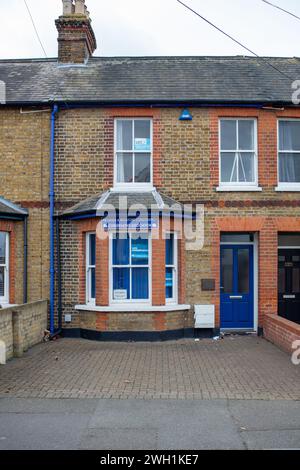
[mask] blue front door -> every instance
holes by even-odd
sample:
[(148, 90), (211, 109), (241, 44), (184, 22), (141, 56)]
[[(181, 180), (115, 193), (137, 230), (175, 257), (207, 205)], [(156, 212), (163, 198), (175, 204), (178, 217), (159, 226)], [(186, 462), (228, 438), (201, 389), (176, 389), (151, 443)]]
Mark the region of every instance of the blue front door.
[(221, 329), (254, 329), (254, 283), (253, 260), (253, 245), (225, 245), (221, 247), (221, 283), (220, 290), (221, 302), (220, 307)]

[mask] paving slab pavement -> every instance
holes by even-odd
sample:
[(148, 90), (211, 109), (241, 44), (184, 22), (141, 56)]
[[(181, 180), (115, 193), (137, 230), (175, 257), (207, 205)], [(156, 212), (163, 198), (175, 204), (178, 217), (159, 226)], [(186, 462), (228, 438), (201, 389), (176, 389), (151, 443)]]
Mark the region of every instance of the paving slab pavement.
[(69, 450), (83, 449), (104, 450), (156, 450), (247, 449), (300, 449), (300, 402), (286, 401), (218, 400), (161, 400), (69, 399), (34, 399), (0, 398), (0, 450), (21, 450), (25, 449), (44, 450), (64, 449)]

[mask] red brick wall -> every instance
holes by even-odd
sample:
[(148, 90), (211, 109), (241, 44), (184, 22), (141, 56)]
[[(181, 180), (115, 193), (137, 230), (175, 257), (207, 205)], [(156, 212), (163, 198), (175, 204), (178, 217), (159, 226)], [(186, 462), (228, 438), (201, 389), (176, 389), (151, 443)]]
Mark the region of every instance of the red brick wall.
[(264, 336), (266, 339), (279, 347), (289, 353), (291, 353), (295, 350), (292, 347), (294, 341), (300, 341), (300, 326), (276, 315), (266, 315), (264, 319)]
[(278, 234), (280, 231), (291, 232), (300, 231), (300, 217), (282, 217), (276, 218), (251, 216), (253, 217), (216, 217), (213, 224), (211, 252), (211, 267), (216, 283), (217, 288), (215, 294), (214, 303), (216, 306), (216, 317), (217, 325), (221, 324), (220, 323), (220, 237), (222, 232), (257, 232), (259, 237), (258, 244), (258, 268), (259, 272), (258, 295), (258, 325), (262, 327), (265, 315), (278, 313)]

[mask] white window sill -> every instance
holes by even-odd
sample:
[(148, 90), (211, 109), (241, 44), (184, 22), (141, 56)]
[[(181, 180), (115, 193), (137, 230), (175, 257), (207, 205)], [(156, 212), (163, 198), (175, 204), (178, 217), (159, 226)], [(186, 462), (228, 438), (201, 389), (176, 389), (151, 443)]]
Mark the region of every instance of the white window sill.
[(0, 311), (4, 309), (15, 307), (19, 304), (11, 304), (4, 302), (0, 302)]
[(261, 192), (262, 190), (262, 188), (257, 186), (227, 186), (223, 185), (216, 188), (217, 193), (218, 192)]
[(300, 184), (298, 185), (290, 184), (292, 185), (286, 184), (279, 184), (276, 188), (275, 186), (275, 191), (280, 192), (300, 192)]
[(112, 192), (151, 192), (155, 190), (155, 189), (152, 184), (139, 184), (141, 185), (133, 184), (124, 184), (126, 185), (120, 184), (121, 185), (116, 184), (109, 190)]
[(136, 305), (131, 304), (131, 305), (118, 304), (113, 306), (105, 306), (79, 305), (75, 305), (75, 310), (82, 311), (108, 312), (162, 312), (175, 311), (190, 310), (191, 306), (187, 305), (170, 304), (163, 306)]

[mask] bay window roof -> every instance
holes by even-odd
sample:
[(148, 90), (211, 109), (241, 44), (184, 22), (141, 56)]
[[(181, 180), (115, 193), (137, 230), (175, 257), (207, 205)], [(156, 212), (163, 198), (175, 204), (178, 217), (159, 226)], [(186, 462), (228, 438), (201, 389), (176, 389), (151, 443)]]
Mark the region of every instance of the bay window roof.
[[(59, 215), (69, 218), (85, 215), (98, 216), (104, 215), (107, 207), (111, 207), (118, 211), (123, 209), (122, 204), (123, 198), (127, 198), (127, 207), (129, 210), (132, 205), (143, 205), (148, 210), (152, 209), (154, 211), (162, 213), (168, 211), (171, 206), (175, 207), (174, 213), (183, 214), (184, 206), (170, 197), (155, 190), (152, 191), (142, 192), (137, 191), (129, 192), (107, 191), (107, 192), (95, 195), (84, 200), (66, 210)], [(184, 215), (192, 215), (192, 210), (185, 210)]]
[(20, 206), (12, 202), (11, 201), (0, 196), (0, 218), (13, 219), (23, 219), (23, 218), (28, 216), (28, 211)]

